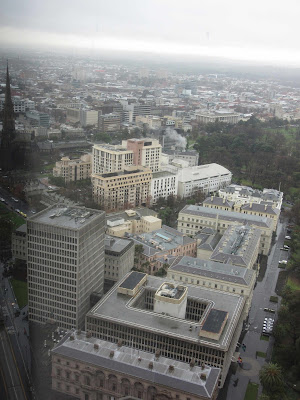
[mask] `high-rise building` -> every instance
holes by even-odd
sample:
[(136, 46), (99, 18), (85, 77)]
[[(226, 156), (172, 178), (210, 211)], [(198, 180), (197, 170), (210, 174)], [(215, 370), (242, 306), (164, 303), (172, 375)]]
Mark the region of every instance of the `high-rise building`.
[(119, 171), (124, 170), (125, 167), (133, 165), (133, 152), (119, 145), (95, 144), (93, 147), (93, 174), (100, 174)]
[(144, 167), (148, 167), (153, 171), (151, 172), (156, 172), (160, 171), (162, 147), (157, 139), (145, 138), (140, 139), (130, 139), (122, 141), (122, 146), (133, 152), (133, 165), (140, 165)]
[(102, 293), (104, 278), (104, 247), (105, 213), (101, 211), (79, 207), (68, 207), (58, 204), (44, 210), (28, 219), (27, 223), (28, 255), (27, 263), (28, 267), (28, 312), (29, 320), (40, 323), (45, 323), (49, 321), (55, 321), (60, 326), (67, 329), (83, 327), (85, 316), (90, 307), (90, 295), (94, 292)]
[(150, 200), (150, 188), (152, 176), (151, 170), (148, 168), (132, 166), (126, 168), (122, 171), (108, 173), (100, 175), (96, 174), (92, 174), (93, 194), (94, 201), (102, 206), (106, 210), (120, 210), (126, 208), (133, 208), (147, 205)]

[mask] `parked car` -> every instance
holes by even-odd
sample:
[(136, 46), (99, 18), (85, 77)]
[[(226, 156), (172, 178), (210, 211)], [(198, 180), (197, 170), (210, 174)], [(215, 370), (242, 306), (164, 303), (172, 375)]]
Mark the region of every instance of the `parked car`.
[(289, 236), (285, 236), (286, 241), (287, 240), (291, 240), (291, 237)]
[(286, 260), (281, 260), (280, 259), (279, 264), (287, 264), (288, 261)]
[(287, 245), (283, 245), (283, 248), (289, 250), (291, 248)]
[(284, 247), (282, 248), (280, 248), (280, 250), (287, 251), (289, 251), (289, 249)]

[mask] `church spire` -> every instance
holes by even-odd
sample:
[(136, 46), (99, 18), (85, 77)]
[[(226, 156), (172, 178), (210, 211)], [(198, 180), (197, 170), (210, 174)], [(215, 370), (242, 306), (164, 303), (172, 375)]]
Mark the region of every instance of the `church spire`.
[(14, 108), (11, 96), (10, 80), (8, 64), (7, 65), (6, 85), (5, 96), (5, 101), (3, 111), (3, 122), (2, 141), (9, 141), (9, 142), (13, 140), (15, 136), (15, 127), (14, 112)]

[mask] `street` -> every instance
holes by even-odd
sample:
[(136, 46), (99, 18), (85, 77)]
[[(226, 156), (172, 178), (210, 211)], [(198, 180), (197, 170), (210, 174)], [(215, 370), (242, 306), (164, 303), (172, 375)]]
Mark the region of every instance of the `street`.
[[(244, 398), (249, 381), (259, 384), (259, 370), (265, 363), (271, 361), (274, 339), (271, 335), (269, 341), (261, 340), (261, 336), (264, 318), (271, 317), (277, 320), (277, 312), (280, 306), (280, 297), (278, 303), (270, 302), (270, 296), (277, 296), (275, 291), (278, 275), (280, 271), (278, 267), (280, 260), (287, 259), (289, 253), (281, 250), (284, 242), (286, 224), (279, 222), (277, 229), (277, 236), (276, 241), (271, 250), (268, 260), (267, 270), (262, 281), (258, 282), (254, 290), (251, 309), (250, 308), (248, 324), (244, 332), (242, 343), (246, 345), (245, 351), (241, 346), (239, 350), (243, 361), (243, 365), (239, 366), (235, 374), (229, 374), (225, 383), (225, 387), (220, 393), (218, 399), (237, 400), (244, 400)], [(264, 311), (264, 307), (276, 310), (275, 314)], [(265, 358), (257, 356), (257, 352), (267, 353)], [(261, 393), (261, 386), (258, 391)]]

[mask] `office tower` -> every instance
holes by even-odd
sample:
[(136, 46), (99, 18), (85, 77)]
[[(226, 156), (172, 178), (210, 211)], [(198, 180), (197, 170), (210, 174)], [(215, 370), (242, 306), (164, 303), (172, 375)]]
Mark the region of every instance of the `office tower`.
[(28, 245), (28, 313), (30, 321), (45, 323), (49, 321), (55, 321), (60, 326), (67, 329), (83, 327), (85, 315), (90, 307), (90, 295), (94, 292), (102, 292), (104, 279), (104, 245), (105, 215), (103, 211), (88, 209), (80, 207), (68, 207), (58, 204), (44, 210), (28, 219), (27, 225)]

